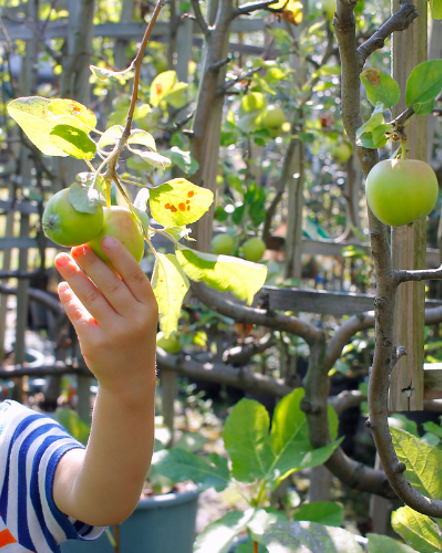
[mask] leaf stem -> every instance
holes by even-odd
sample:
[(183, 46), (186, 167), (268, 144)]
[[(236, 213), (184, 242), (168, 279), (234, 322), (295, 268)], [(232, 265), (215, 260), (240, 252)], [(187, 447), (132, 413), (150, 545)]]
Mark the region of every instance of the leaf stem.
[(405, 138), (401, 138), (401, 159), (404, 160), (406, 159), (406, 140)]

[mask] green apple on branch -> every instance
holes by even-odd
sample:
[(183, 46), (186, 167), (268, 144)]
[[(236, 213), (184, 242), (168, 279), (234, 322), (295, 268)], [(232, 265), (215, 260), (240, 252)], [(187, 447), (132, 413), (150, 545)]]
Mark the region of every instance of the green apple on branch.
[[(172, 165), (172, 160), (157, 151), (154, 137), (146, 130), (132, 127), (136, 110), (137, 95), (142, 57), (153, 26), (163, 5), (161, 0), (156, 5), (137, 54), (130, 66), (122, 72), (103, 71), (91, 66), (94, 75), (102, 79), (133, 78), (133, 90), (128, 108), (125, 127), (113, 124), (103, 132), (97, 129), (97, 119), (92, 111), (74, 100), (47, 98), (37, 96), (16, 98), (7, 105), (8, 112), (35, 146), (45, 155), (83, 159), (89, 171), (79, 174), (71, 186), (49, 200), (43, 218), (43, 227), (48, 236), (63, 246), (79, 245), (86, 242), (103, 258), (100, 243), (102, 237), (109, 234), (121, 240), (139, 262), (142, 258), (145, 240), (156, 258), (152, 282), (159, 309), (161, 330), (166, 340), (177, 329), (183, 301), (190, 286), (189, 280), (202, 281), (220, 292), (229, 291), (250, 305), (255, 295), (265, 283), (267, 272), (266, 266), (226, 255), (206, 254), (185, 246), (181, 240), (189, 240), (190, 229), (186, 226), (198, 221), (209, 209), (215, 198), (210, 190), (197, 186), (184, 178), (175, 178), (157, 186), (118, 172), (118, 161), (124, 149), (163, 172)], [(165, 101), (177, 108), (185, 100), (184, 87), (177, 81), (175, 72), (166, 72), (155, 77), (150, 90), (150, 104), (154, 109)], [(175, 254), (165, 254), (156, 251), (152, 244), (152, 238), (157, 232), (173, 242)], [(115, 186), (128, 207), (111, 207), (111, 183)], [(127, 184), (141, 188), (134, 201), (129, 197)], [(148, 212), (162, 228), (150, 226)], [(181, 152), (189, 158), (191, 153)], [(252, 97), (259, 102), (261, 97)]]
[(374, 166), (367, 177), (365, 186), (368, 205), (376, 217), (384, 224), (395, 227), (409, 224), (418, 219), (427, 216), (433, 209), (436, 203), (439, 189), (437, 177), (432, 167), (423, 161), (407, 159), (406, 137), (406, 128), (416, 115), (428, 115), (433, 111), (435, 100), (442, 90), (442, 60), (433, 60), (419, 64), (413, 69), (406, 83), (405, 98), (407, 109), (390, 121), (385, 121), (385, 113), (393, 114), (393, 107), (400, 101), (401, 91), (399, 85), (391, 76), (377, 69), (369, 68), (361, 73), (361, 80), (365, 87), (367, 99), (375, 108), (367, 122), (359, 128), (356, 134), (356, 145), (372, 149), (382, 148), (390, 142), (399, 146), (388, 159), (385, 159)]

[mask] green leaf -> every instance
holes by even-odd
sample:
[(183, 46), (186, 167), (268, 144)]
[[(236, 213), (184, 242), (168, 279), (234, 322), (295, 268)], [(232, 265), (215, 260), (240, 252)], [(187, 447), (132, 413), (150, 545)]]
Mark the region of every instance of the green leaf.
[(171, 166), (172, 163), (170, 159), (156, 152), (136, 150), (128, 146), (128, 149), (135, 153), (144, 159), (148, 163), (156, 168), (164, 170)]
[(189, 288), (189, 282), (184, 272), (175, 255), (171, 254), (162, 254), (157, 252), (157, 256), (152, 281), (153, 289), (158, 306), (161, 328), (166, 339), (170, 336), (170, 334), (178, 329), (178, 323), (184, 298)]
[(57, 125), (51, 130), (49, 140), (52, 145), (62, 150), (70, 156), (79, 159), (91, 159), (94, 157), (96, 150), (96, 145), (85, 132), (69, 125)]
[(180, 109), (184, 107), (187, 102), (186, 93), (188, 86), (188, 84), (184, 82), (178, 82), (173, 85), (172, 89), (168, 93), (163, 96), (163, 99), (169, 104), (176, 109)]
[(409, 419), (403, 414), (396, 413), (388, 417), (388, 423), (390, 426), (404, 430), (415, 436), (419, 438), (418, 428), (416, 422)]
[(235, 405), (226, 421), (223, 432), (224, 444), (232, 462), (232, 477), (242, 482), (251, 482), (257, 479), (265, 479), (270, 469), (274, 457), (268, 437), (270, 421), (268, 413), (264, 406), (256, 401), (243, 398)]
[(176, 253), (178, 259), (188, 277), (192, 280), (197, 281), (203, 281), (211, 287), (219, 291), (224, 292), (230, 291), (239, 299), (247, 301), (248, 305), (252, 305), (255, 294), (262, 288), (266, 280), (267, 274), (267, 266), (251, 262), (239, 258), (223, 255), (217, 255), (204, 253), (189, 249), (180, 244), (177, 248)]
[(324, 501), (317, 501), (303, 504), (295, 514), (293, 520), (298, 521), (308, 521), (315, 522), (330, 526), (340, 526), (343, 524), (344, 514), (342, 507), (336, 503)]
[(230, 481), (230, 477), (227, 464), (223, 468), (220, 464), (216, 465), (211, 464), (198, 456), (182, 449), (173, 449), (171, 450), (162, 450), (154, 454), (152, 463), (158, 473), (176, 482), (188, 480), (199, 483), (206, 488), (214, 487), (218, 491), (224, 490)]
[(264, 542), (270, 553), (363, 553), (362, 549), (351, 532), (340, 528), (327, 526), (313, 522), (296, 521), (292, 522), (289, 521), (285, 522), (279, 522), (269, 527), (264, 536)]
[(179, 167), (182, 171), (188, 175), (192, 175), (197, 171), (199, 167), (199, 163), (194, 159), (189, 151), (184, 151), (175, 146), (169, 150), (161, 152), (164, 155), (171, 159), (173, 163)]
[(159, 223), (167, 227), (178, 227), (193, 223), (200, 219), (209, 208), (213, 202), (214, 197), (212, 192), (208, 189), (197, 186), (183, 178), (177, 178), (171, 180), (160, 186), (150, 191), (150, 206), (153, 218)]
[(44, 154), (50, 156), (55, 156), (66, 157), (68, 154), (61, 149), (51, 144), (50, 139), (50, 133), (57, 120), (53, 113), (49, 110), (50, 100), (46, 98), (35, 96), (18, 98), (10, 102), (7, 107), (8, 113), (16, 122), (34, 145)]
[(442, 483), (442, 451), (433, 446), (429, 446), (421, 440), (405, 431), (397, 428), (390, 428), (396, 453), (398, 457), (407, 467), (405, 474), (409, 482), (417, 491), (434, 499), (438, 499), (441, 497)]
[(121, 82), (121, 80), (126, 81), (133, 77), (134, 73), (132, 69), (132, 65), (128, 68), (121, 71), (113, 71), (106, 68), (100, 67), (94, 65), (90, 65), (89, 67), (92, 73), (98, 80), (102, 81), (106, 81), (112, 78), (114, 78)]
[(203, 532), (198, 535), (194, 544), (193, 553), (228, 553), (233, 543), (236, 536), (245, 530), (249, 521), (253, 518), (255, 512), (254, 509), (249, 509), (243, 512), (234, 511), (226, 514), (224, 517), (208, 525)]
[(406, 543), (421, 553), (433, 553), (442, 552), (442, 535), (439, 526), (431, 519), (428, 516), (420, 514), (407, 506), (399, 509), (393, 512), (391, 520), (393, 529), (403, 538)]
[(310, 467), (319, 465), (326, 461), (340, 442), (335, 442), (323, 448), (313, 450), (308, 439), (306, 418), (304, 412), (300, 408), (300, 402), (304, 393), (303, 389), (299, 388), (283, 398), (276, 407), (273, 418), (271, 433), (268, 432), (269, 418), (264, 406), (253, 400), (243, 399), (234, 407), (226, 422), (223, 434), (225, 446), (232, 460), (232, 475), (239, 481), (250, 482), (257, 478), (273, 482), (274, 487), (291, 473), (302, 468)]
[(423, 427), (426, 432), (430, 432), (435, 434), (440, 438), (442, 439), (442, 427), (438, 424), (435, 423), (431, 421), (430, 421), (423, 423)]
[(438, 20), (442, 19), (442, 0), (430, 0), (432, 18)]
[(103, 154), (107, 155), (111, 152), (104, 150), (111, 146), (112, 151), (116, 145), (119, 141), (121, 137), (124, 130), (122, 126), (118, 125), (113, 125), (107, 129), (101, 136), (98, 143), (98, 148)]
[(401, 94), (399, 84), (389, 75), (377, 69), (370, 68), (365, 70), (361, 73), (360, 78), (366, 89), (367, 98), (370, 103), (375, 106), (379, 103), (383, 104), (387, 107), (391, 107), (395, 105), (399, 102)]
[(380, 126), (383, 126), (385, 121), (383, 113), (385, 109), (383, 103), (378, 103), (372, 113), (369, 120), (357, 130), (356, 134), (356, 138), (360, 138), (363, 134), (372, 132)]
[(274, 508), (270, 508), (268, 509), (257, 509), (254, 516), (247, 525), (247, 527), (251, 533), (252, 538), (259, 543), (264, 544), (263, 537), (268, 528), (273, 524), (280, 522), (287, 522), (287, 516), (282, 511), (269, 511)]
[(417, 553), (414, 549), (387, 536), (383, 535), (373, 534), (367, 534), (368, 540), (368, 553), (384, 553), (388, 551), (388, 553)]
[(58, 408), (55, 413), (55, 418), (59, 424), (60, 424), (66, 429), (68, 433), (84, 445), (86, 445), (90, 434), (90, 424), (81, 420), (78, 414), (74, 410), (63, 408)]
[(72, 183), (69, 189), (69, 201), (78, 212), (94, 214), (98, 205), (105, 203), (98, 190), (92, 186), (92, 180), (87, 177), (89, 175), (94, 175), (90, 173), (80, 173), (76, 178), (76, 182)]
[(342, 440), (336, 441), (318, 449), (313, 449), (308, 438), (307, 422), (305, 414), (300, 407), (300, 403), (304, 395), (304, 389), (298, 388), (280, 400), (274, 411), (270, 440), (274, 458), (271, 469), (271, 477), (276, 485), (294, 471), (323, 464), (330, 456)]
[(154, 107), (158, 107), (162, 100), (165, 100), (173, 106), (178, 109), (184, 106), (186, 102), (185, 91), (187, 87), (187, 83), (178, 83), (176, 72), (171, 70), (158, 74), (152, 82), (150, 90), (150, 102)]
[(415, 67), (407, 81), (406, 90), (406, 103), (408, 107), (413, 107), (416, 114), (430, 114), (434, 107), (434, 100), (442, 90), (442, 59), (424, 62)]

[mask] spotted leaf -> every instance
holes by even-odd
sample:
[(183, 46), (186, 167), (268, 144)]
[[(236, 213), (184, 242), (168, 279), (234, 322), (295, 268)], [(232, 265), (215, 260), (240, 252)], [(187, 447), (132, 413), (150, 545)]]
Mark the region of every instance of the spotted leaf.
[(213, 202), (214, 197), (212, 191), (195, 185), (183, 178), (177, 178), (171, 180), (160, 186), (150, 191), (150, 206), (153, 218), (159, 223), (167, 227), (171, 227), (184, 226), (195, 222), (201, 218), (208, 210)]

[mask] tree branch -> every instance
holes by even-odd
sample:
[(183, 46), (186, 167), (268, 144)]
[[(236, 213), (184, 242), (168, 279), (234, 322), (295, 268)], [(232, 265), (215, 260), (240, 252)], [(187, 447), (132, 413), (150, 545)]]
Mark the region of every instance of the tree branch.
[(200, 5), (199, 0), (191, 0), (191, 4), (194, 12), (195, 18), (201, 30), (206, 38), (208, 38), (212, 29), (209, 26), (202, 13)]
[(260, 325), (269, 328), (287, 332), (302, 338), (310, 345), (322, 337), (323, 333), (320, 329), (295, 317), (273, 312), (263, 309), (248, 307), (230, 300), (225, 299), (219, 294), (207, 288), (203, 283), (192, 282), (192, 290), (196, 297), (206, 305), (219, 313), (232, 318), (237, 322)]
[[(413, 489), (404, 475), (405, 465), (399, 461), (394, 449), (388, 423), (388, 395), (389, 381), (397, 348), (393, 342), (393, 323), (395, 296), (398, 284), (393, 271), (388, 228), (377, 220), (368, 209), (371, 242), (377, 281), (375, 308), (376, 325), (375, 334), (375, 347), (368, 397), (370, 417), (366, 424), (371, 430), (386, 476), (397, 495), (410, 507), (426, 515), (440, 518), (442, 514), (442, 501), (429, 499)], [(334, 25), (340, 48), (342, 73), (342, 117), (345, 128), (350, 139), (355, 147), (355, 134), (362, 121), (360, 109), (360, 82), (359, 77), (363, 66), (364, 54), (360, 55), (356, 48), (355, 32), (354, 1), (339, 0), (334, 20)], [(356, 150), (366, 177), (378, 160), (377, 151), (370, 151), (358, 146)]]
[(360, 57), (360, 62), (362, 66), (370, 55), (377, 50), (383, 48), (386, 39), (391, 36), (393, 32), (402, 31), (406, 30), (410, 25), (419, 15), (417, 10), (411, 2), (405, 1), (402, 4), (400, 9), (382, 25), (378, 31), (377, 31), (357, 49), (357, 51)]
[(249, 14), (255, 11), (264, 10), (274, 3), (279, 0), (263, 0), (265, 1), (251, 2), (240, 6), (234, 10), (232, 19), (244, 14)]
[(442, 264), (438, 269), (422, 270), (398, 270), (394, 271), (394, 275), (398, 283), (411, 282), (418, 282), (428, 280), (438, 280), (442, 279)]
[(160, 369), (168, 369), (188, 377), (232, 386), (252, 392), (260, 392), (267, 393), (273, 396), (282, 397), (290, 393), (293, 389), (286, 385), (282, 379), (276, 379), (269, 376), (251, 372), (244, 368), (238, 369), (223, 364), (208, 362), (204, 363), (200, 363), (190, 357), (190, 355), (170, 355), (157, 346), (157, 353), (156, 358), (157, 364)]
[(243, 365), (247, 363), (251, 357), (268, 349), (275, 341), (274, 337), (272, 333), (265, 334), (265, 336), (258, 340), (253, 339), (249, 342), (241, 346), (236, 346), (226, 350), (223, 354), (222, 359), (226, 364), (235, 365)]

